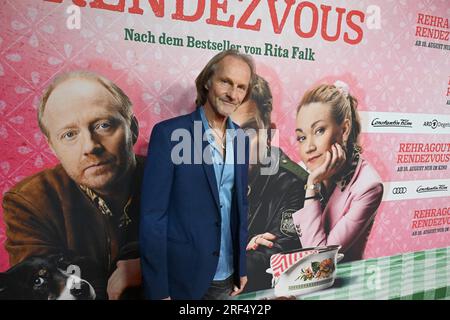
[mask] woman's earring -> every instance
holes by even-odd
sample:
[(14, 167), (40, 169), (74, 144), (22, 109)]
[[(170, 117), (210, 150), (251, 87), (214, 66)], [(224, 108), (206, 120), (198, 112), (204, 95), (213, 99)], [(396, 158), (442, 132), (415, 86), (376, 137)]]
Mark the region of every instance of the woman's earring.
[(343, 142), (343, 146), (342, 144), (344, 150), (347, 150), (347, 142), (345, 139)]

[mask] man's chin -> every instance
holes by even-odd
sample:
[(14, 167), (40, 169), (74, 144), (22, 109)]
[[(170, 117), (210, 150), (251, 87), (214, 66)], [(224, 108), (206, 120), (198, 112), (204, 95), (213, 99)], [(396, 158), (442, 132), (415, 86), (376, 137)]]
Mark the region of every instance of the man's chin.
[(107, 191), (111, 189), (112, 185), (113, 186), (116, 179), (111, 175), (104, 175), (100, 176), (82, 179), (84, 180), (79, 183), (98, 193), (102, 194), (107, 193)]
[(231, 116), (236, 110), (238, 106), (230, 104), (222, 103), (221, 102), (221, 106), (218, 111), (222, 116), (227, 117)]

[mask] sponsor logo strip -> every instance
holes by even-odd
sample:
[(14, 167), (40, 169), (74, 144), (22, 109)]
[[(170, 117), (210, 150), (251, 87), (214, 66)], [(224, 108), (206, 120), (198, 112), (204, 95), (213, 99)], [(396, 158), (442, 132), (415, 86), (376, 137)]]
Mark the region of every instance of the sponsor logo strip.
[(422, 134), (450, 134), (450, 115), (436, 114), (401, 113), (381, 112), (369, 112), (361, 111), (360, 114), (362, 126), (362, 132), (371, 133), (399, 133)]
[(393, 181), (384, 183), (384, 188), (383, 201), (389, 201), (411, 199), (415, 199), (439, 197), (450, 197), (450, 181), (447, 179), (438, 180), (426, 180), (404, 181)]

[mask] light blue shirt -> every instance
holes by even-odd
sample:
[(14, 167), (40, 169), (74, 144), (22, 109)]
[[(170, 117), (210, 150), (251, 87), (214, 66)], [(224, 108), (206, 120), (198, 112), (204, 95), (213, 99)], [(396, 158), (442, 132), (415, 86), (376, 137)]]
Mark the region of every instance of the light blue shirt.
[[(220, 150), (221, 146), (218, 146), (214, 138), (213, 130), (209, 125), (204, 112), (204, 106), (200, 107), (200, 113), (205, 131), (211, 131), (207, 136), (208, 142), (211, 146), (212, 159), (218, 191), (220, 204), (221, 224), (221, 236), (219, 260), (214, 280), (222, 280), (226, 279), (233, 274), (233, 253), (230, 216), (231, 212), (232, 194), (234, 186), (234, 152), (232, 136), (227, 131), (226, 136), (226, 142), (225, 163), (223, 160)], [(227, 120), (227, 129), (235, 129), (234, 125), (229, 117)]]

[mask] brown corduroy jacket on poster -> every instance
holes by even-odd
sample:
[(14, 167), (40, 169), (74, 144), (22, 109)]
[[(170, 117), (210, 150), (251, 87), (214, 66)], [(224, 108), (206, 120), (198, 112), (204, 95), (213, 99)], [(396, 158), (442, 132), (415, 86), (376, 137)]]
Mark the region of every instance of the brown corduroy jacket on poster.
[(61, 165), (45, 170), (25, 179), (5, 194), (3, 199), (4, 217), (7, 238), (5, 247), (9, 255), (11, 267), (30, 256), (39, 255), (64, 254), (88, 258), (94, 264), (93, 268), (103, 280), (102, 290), (106, 288), (107, 280), (116, 267), (117, 260), (139, 258), (138, 238), (141, 180), (143, 173), (145, 159), (137, 156), (137, 164), (133, 179), (132, 200), (126, 211), (131, 221), (125, 226), (119, 227), (122, 212), (111, 217), (103, 214), (92, 201), (68, 175)]

